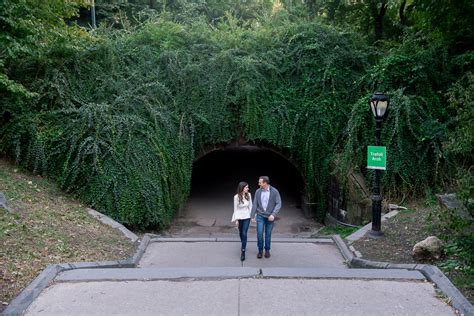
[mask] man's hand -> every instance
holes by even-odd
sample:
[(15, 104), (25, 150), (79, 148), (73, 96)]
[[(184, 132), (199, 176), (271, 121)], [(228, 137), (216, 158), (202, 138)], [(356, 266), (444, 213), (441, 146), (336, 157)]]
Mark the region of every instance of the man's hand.
[(271, 214), (268, 218), (269, 221), (274, 221), (275, 217), (272, 215)]
[(256, 223), (256, 219), (254, 216), (251, 220), (252, 223)]

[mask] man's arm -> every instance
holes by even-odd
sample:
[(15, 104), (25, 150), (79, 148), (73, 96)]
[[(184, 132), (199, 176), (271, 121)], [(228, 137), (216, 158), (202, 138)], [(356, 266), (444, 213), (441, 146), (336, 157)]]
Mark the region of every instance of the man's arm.
[(280, 210), (282, 206), (281, 195), (280, 197), (279, 191), (275, 189), (275, 206), (271, 214), (272, 215), (275, 217), (277, 215)]
[(252, 196), (249, 192), (249, 207), (251, 211), (253, 208)]

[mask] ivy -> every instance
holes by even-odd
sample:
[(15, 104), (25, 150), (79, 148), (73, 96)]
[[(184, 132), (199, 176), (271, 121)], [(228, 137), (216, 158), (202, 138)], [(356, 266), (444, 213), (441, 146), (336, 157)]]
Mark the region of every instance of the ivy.
[[(315, 215), (323, 220), (327, 206), (329, 177), (333, 172), (343, 180), (353, 169), (370, 177), (364, 167), (365, 146), (372, 142), (374, 121), (368, 109), (367, 97), (382, 88), (391, 98), (390, 114), (385, 122), (382, 137), (389, 154), (389, 167), (383, 178), (383, 188), (392, 195), (417, 194), (429, 187), (441, 187), (455, 169), (446, 159), (450, 151), (461, 161), (473, 150), (464, 148), (472, 142), (466, 137), (460, 150), (453, 139), (469, 127), (469, 106), (458, 117), (463, 126), (456, 130), (445, 103), (447, 98), (464, 103), (463, 82), (454, 84), (448, 94), (439, 92), (453, 82), (459, 67), (451, 67), (448, 51), (442, 47), (425, 47), (423, 40), (407, 36), (402, 43), (383, 53), (367, 46), (361, 36), (309, 19), (296, 19), (287, 12), (275, 12), (252, 20), (240, 20), (228, 12), (212, 22), (197, 18), (182, 22), (181, 17), (162, 13), (136, 25), (115, 29), (105, 26), (96, 30), (93, 37), (77, 26), (56, 25), (57, 37), (48, 33), (40, 36), (49, 38), (49, 44), (24, 54), (24, 62), (16, 62), (19, 52), (6, 59), (4, 66), (13, 77), (0, 76), (11, 92), (1, 101), (3, 118), (0, 128), (0, 151), (36, 172), (45, 174), (57, 180), (64, 190), (78, 195), (90, 205), (131, 227), (162, 228), (169, 225), (176, 211), (183, 206), (189, 193), (193, 159), (207, 146), (243, 138), (250, 142), (268, 144), (288, 152), (298, 164), (305, 180), (310, 202), (316, 205)], [(462, 58), (464, 69), (469, 68), (469, 54)]]

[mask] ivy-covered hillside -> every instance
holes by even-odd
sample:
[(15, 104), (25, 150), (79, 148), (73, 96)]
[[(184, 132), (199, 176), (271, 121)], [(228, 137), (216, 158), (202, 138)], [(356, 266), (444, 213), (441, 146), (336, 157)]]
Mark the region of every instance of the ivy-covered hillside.
[(473, 22), (473, 1), (396, 0), (328, 1), (319, 0), (301, 1), (242, 0), (236, 1), (97, 1), (98, 29), (91, 29), (87, 1), (35, 0), (4, 0), (0, 6), (0, 152), (35, 172), (46, 175), (59, 183), (64, 190), (79, 195), (83, 201), (129, 226), (145, 228), (165, 228), (188, 197), (193, 159), (202, 148), (242, 138), (251, 143), (268, 144), (289, 152), (301, 167), (311, 202), (316, 204), (316, 215), (322, 219), (326, 208), (329, 178), (333, 173), (343, 180), (352, 169), (365, 174), (365, 147), (373, 141), (374, 121), (368, 107), (368, 96), (381, 90), (391, 98), (390, 114), (384, 124), (382, 139), (390, 154), (390, 166), (383, 179), (383, 188), (389, 196), (415, 196), (453, 186), (465, 198), (472, 196), (473, 178), (472, 160), (474, 127)]

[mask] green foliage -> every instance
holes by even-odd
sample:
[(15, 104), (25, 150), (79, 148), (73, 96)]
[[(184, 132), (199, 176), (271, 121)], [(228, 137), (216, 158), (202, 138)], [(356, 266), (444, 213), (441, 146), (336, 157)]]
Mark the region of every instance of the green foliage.
[[(375, 64), (360, 81), (365, 91), (384, 91), (391, 99), (388, 117), (383, 123), (382, 134), (382, 145), (387, 146), (388, 160), (387, 170), (383, 175), (383, 188), (388, 193), (403, 193), (408, 195), (423, 194), (428, 188), (432, 189), (438, 187), (449, 177), (451, 168), (447, 160), (443, 143), (446, 139), (446, 131), (450, 121), (443, 98), (438, 89), (450, 79), (445, 70), (448, 66), (441, 47), (437, 49), (420, 47), (422, 39), (407, 37), (405, 43), (393, 49)], [(346, 131), (346, 140), (339, 169), (342, 175), (353, 169), (366, 165), (366, 144), (373, 143), (374, 120), (368, 109), (368, 94), (355, 103)]]
[(456, 257), (456, 259), (452, 259), (445, 262), (442, 265), (443, 268), (449, 271), (463, 269), (471, 269), (470, 273), (473, 273), (474, 257), (474, 240), (472, 237), (446, 244), (444, 247), (444, 252), (446, 256), (452, 257)]
[[(151, 17), (158, 15), (171, 17), (176, 22), (183, 24), (190, 24), (200, 21), (205, 21), (210, 24), (215, 25), (226, 20), (230, 17), (235, 18), (239, 24), (244, 24), (248, 22), (255, 21), (269, 12), (273, 4), (273, 0), (170, 0), (136, 0), (132, 1), (122, 0), (96, 0), (96, 17), (99, 25), (105, 25), (116, 28), (127, 28), (144, 22)], [(90, 15), (89, 11), (83, 10), (78, 20), (79, 24), (86, 26), (90, 25)]]
[(430, 35), (430, 39), (436, 41), (444, 42), (445, 45), (449, 45), (449, 49), (454, 52), (461, 53), (473, 49), (474, 37), (472, 30), (474, 26), (474, 22), (472, 18), (474, 14), (474, 3), (469, 0), (447, 0), (443, 1), (431, 0), (414, 0), (413, 3), (412, 17), (414, 26), (418, 29), (423, 29), (426, 33)]
[(469, 72), (458, 80), (449, 90), (447, 94), (448, 107), (452, 112), (454, 119), (452, 123), (454, 128), (450, 133), (448, 139), (445, 144), (445, 148), (456, 158), (463, 160), (463, 164), (466, 166), (472, 165), (472, 159), (474, 156), (474, 74)]
[[(354, 168), (369, 177), (364, 167), (366, 146), (372, 142), (374, 121), (368, 108), (367, 97), (380, 89), (391, 97), (390, 114), (384, 123), (382, 141), (388, 147), (389, 165), (383, 179), (383, 190), (394, 195), (423, 193), (446, 184), (459, 168), (472, 171), (472, 74), (472, 54), (468, 46), (457, 45), (454, 50), (447, 44), (469, 37), (452, 35), (457, 29), (451, 23), (448, 32), (437, 38), (436, 17), (427, 1), (409, 1), (403, 26), (395, 26), (399, 3), (382, 1), (311, 1), (307, 3), (260, 1), (98, 1), (98, 15), (103, 24), (91, 35), (71, 21), (82, 3), (51, 0), (38, 6), (26, 1), (7, 1), (0, 14), (2, 49), (0, 55), (0, 150), (35, 172), (44, 173), (56, 179), (65, 190), (76, 193), (93, 206), (126, 224), (138, 227), (165, 227), (185, 201), (189, 191), (192, 164), (195, 154), (207, 146), (243, 138), (250, 142), (271, 145), (289, 153), (298, 164), (305, 180), (310, 202), (317, 205), (316, 215), (323, 220), (327, 204), (327, 192), (330, 173), (337, 173), (342, 180)], [(366, 32), (382, 9), (382, 3), (388, 3), (382, 38), (397, 39), (368, 47), (364, 38), (373, 38), (372, 31)], [(452, 20), (461, 12), (450, 2), (445, 8)], [(462, 19), (458, 29), (467, 30), (470, 21)], [(362, 34), (343, 30), (353, 24)], [(472, 183), (472, 178), (463, 178), (462, 183)], [(338, 28), (326, 25), (320, 21), (336, 24)], [(86, 26), (82, 15), (78, 22)]]
[[(366, 65), (364, 50), (358, 47), (355, 37), (315, 23), (298, 24), (276, 16), (260, 27), (240, 26), (232, 16), (228, 16), (227, 22), (219, 23), (215, 29), (200, 21), (190, 25), (177, 23), (163, 17), (150, 20), (132, 31), (115, 31), (109, 36), (98, 30), (99, 40), (78, 49), (74, 56), (63, 64), (45, 69), (44, 83), (32, 85), (41, 96), (34, 111), (15, 113), (3, 130), (3, 152), (8, 152), (37, 172), (45, 172), (59, 181), (64, 189), (82, 195), (86, 201), (124, 223), (142, 227), (168, 225), (174, 212), (184, 203), (188, 193), (192, 160), (195, 152), (210, 144), (226, 142), (242, 136), (253, 142), (261, 142), (288, 149), (301, 164), (312, 200), (319, 202), (319, 215), (324, 216), (331, 149), (335, 142), (353, 96), (353, 84)], [(341, 100), (345, 106), (334, 116), (334, 111)]]

